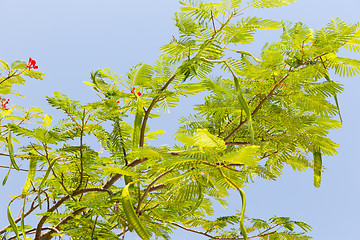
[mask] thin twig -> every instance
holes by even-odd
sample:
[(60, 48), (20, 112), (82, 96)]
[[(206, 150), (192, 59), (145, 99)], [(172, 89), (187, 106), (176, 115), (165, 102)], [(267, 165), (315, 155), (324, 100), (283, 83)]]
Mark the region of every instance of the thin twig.
[(94, 224), (91, 235), (91, 240), (93, 240), (94, 232), (96, 227), (98, 216), (98, 214), (95, 219)]
[(0, 82), (0, 85), (7, 80), (16, 75), (17, 72), (12, 73), (14, 74), (8, 76)]
[(174, 222), (164, 221), (160, 219), (154, 219), (160, 222), (167, 223), (178, 227), (184, 230), (192, 232), (203, 235), (212, 239), (219, 239), (217, 238), (212, 236), (206, 233), (195, 230), (188, 228), (185, 227), (179, 224)]
[(214, 21), (213, 12), (212, 10), (211, 13), (211, 18), (214, 30), (214, 33), (216, 33), (216, 29)]
[(139, 214), (141, 205), (144, 200), (149, 192), (151, 187), (159, 180), (166, 175), (172, 172), (174, 168), (174, 167), (166, 171), (161, 174), (152, 181), (147, 187), (144, 192), (144, 193), (137, 206), (136, 213)]
[[(19, 171), (23, 171), (27, 172), (30, 170), (19, 168), (18, 172)], [(6, 169), (10, 168), (8, 166), (4, 166), (0, 165), (0, 168), (8, 168)], [(47, 170), (43, 170), (39, 169), (35, 171), (44, 172)], [(11, 169), (16, 169), (13, 167), (11, 167)]]

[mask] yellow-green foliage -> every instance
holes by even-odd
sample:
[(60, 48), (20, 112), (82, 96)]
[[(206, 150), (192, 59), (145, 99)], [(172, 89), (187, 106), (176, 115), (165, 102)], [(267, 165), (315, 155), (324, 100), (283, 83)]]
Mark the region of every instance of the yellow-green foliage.
[[(4, 155), (9, 157), (8, 166), (18, 169), (30, 166), (28, 177), (22, 192), (18, 197), (23, 197), (27, 206), (41, 207), (40, 219), (36, 226), (35, 240), (48, 234), (70, 236), (74, 239), (120, 239), (130, 231), (135, 231), (142, 239), (159, 238), (170, 239), (170, 235), (175, 228), (199, 232), (208, 238), (221, 239), (310, 239), (305, 233), (312, 229), (307, 224), (276, 216), (266, 221), (246, 216), (244, 189), (257, 177), (276, 181), (282, 174), (283, 166), (288, 165), (298, 171), (314, 168), (314, 186), (320, 187), (322, 171), (328, 156), (336, 155), (339, 146), (328, 137), (330, 131), (341, 127), (341, 116), (337, 96), (344, 88), (335, 78), (360, 75), (360, 60), (339, 56), (340, 50), (345, 49), (360, 53), (360, 24), (346, 24), (339, 19), (332, 19), (324, 28), (313, 30), (301, 23), (291, 23), (240, 15), (249, 8), (265, 8), (286, 6), (295, 0), (255, 0), (245, 3), (239, 0), (227, 0), (211, 3), (189, 0), (180, 2), (182, 6), (174, 18), (179, 34), (174, 34), (169, 43), (160, 48), (161, 54), (153, 65), (142, 63), (135, 65), (127, 74), (119, 75), (108, 69), (100, 69), (91, 73), (90, 81), (86, 82), (96, 93), (94, 102), (82, 104), (58, 92), (47, 98), (49, 104), (64, 113), (66, 117), (53, 125), (52, 118), (37, 108), (25, 109), (13, 106), (8, 110), (0, 110), (1, 130), (0, 139)], [(175, 135), (176, 145), (153, 146), (152, 140), (164, 133), (164, 129), (153, 129), (150, 119), (160, 117), (164, 111), (177, 107), (184, 97), (200, 93), (205, 94), (204, 101), (193, 103), (196, 114), (181, 117), (178, 130)], [(10, 65), (1, 60), (0, 95), (11, 94), (11, 85), (25, 83), (23, 76), (42, 79), (43, 74), (36, 71), (26, 71), (26, 62), (18, 61)], [(253, 42), (257, 31), (269, 31), (273, 29), (283, 29), (279, 41), (265, 44), (258, 55), (248, 51), (242, 46)], [(215, 200), (225, 207), (229, 204), (225, 199), (233, 189), (238, 190), (243, 204), (233, 216), (208, 217), (214, 214), (213, 205)], [(14, 236), (20, 235), (18, 229), (9, 207), (8, 216), (11, 226), (1, 232), (12, 231)], [(166, 120), (166, 127), (178, 124), (171, 116)], [(39, 121), (34, 125), (27, 126), (32, 117)], [(23, 112), (18, 116), (12, 112), (16, 108)], [(21, 230), (25, 232), (24, 221)]]

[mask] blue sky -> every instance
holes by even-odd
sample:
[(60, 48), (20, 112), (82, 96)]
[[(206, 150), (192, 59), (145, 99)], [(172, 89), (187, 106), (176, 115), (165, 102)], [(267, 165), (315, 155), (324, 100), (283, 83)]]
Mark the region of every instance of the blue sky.
[[(10, 62), (20, 59), (27, 60), (30, 56), (37, 61), (40, 71), (46, 73), (45, 81), (29, 80), (27, 85), (16, 88), (25, 95), (27, 99), (12, 98), (11, 102), (30, 106), (39, 106), (52, 114), (58, 113), (47, 105), (45, 97), (56, 90), (85, 102), (97, 99), (93, 91), (82, 82), (89, 80), (90, 72), (100, 68), (109, 68), (124, 75), (130, 67), (140, 62), (153, 63), (159, 54), (159, 47), (169, 42), (173, 35), (178, 34), (172, 19), (179, 6), (178, 0), (157, 0), (153, 1), (141, 0), (132, 1), (116, 0), (75, 0), (50, 1), (42, 0), (0, 0), (1, 20), (0, 59)], [(299, 174), (287, 168), (282, 178), (275, 182), (257, 180), (245, 190), (248, 202), (246, 214), (251, 217), (268, 219), (273, 216), (288, 216), (295, 220), (304, 221), (311, 225), (314, 229), (311, 235), (316, 239), (336, 240), (340, 239), (353, 240), (359, 239), (358, 234), (360, 206), (358, 202), (360, 197), (359, 157), (357, 152), (360, 148), (359, 106), (358, 93), (360, 86), (359, 77), (343, 79), (335, 79), (344, 84), (345, 90), (339, 97), (344, 124), (343, 128), (331, 133), (332, 138), (341, 145), (338, 156), (323, 158), (326, 170), (323, 174), (321, 187), (317, 189), (313, 186), (312, 170)], [(355, 23), (359, 21), (360, 0), (299, 0), (292, 5), (275, 9), (250, 9), (244, 14), (280, 20), (300, 21), (312, 28), (319, 28), (325, 25), (331, 17), (338, 17), (349, 23)], [(167, 125), (169, 118), (173, 120), (187, 114), (191, 105), (189, 101), (158, 121), (150, 122), (155, 127), (164, 128), (169, 132), (159, 139), (159, 144), (173, 143), (172, 137), (177, 125)], [(21, 191), (23, 183), (13, 173), (9, 178), (10, 183), (4, 187), (0, 187), (0, 217), (0, 228), (7, 224), (6, 216), (7, 196), (17, 194)], [(277, 39), (279, 32), (260, 32), (258, 41), (249, 49), (256, 53), (264, 42)], [(235, 194), (231, 196), (232, 205), (227, 209), (219, 209), (218, 215), (230, 215), (240, 208), (239, 198)], [(173, 235), (175, 240), (191, 237), (196, 240), (205, 238), (180, 231)], [(1, 165), (7, 164), (9, 159), (1, 158)], [(360, 57), (343, 52), (343, 56)], [(5, 174), (1, 169), (0, 178)]]

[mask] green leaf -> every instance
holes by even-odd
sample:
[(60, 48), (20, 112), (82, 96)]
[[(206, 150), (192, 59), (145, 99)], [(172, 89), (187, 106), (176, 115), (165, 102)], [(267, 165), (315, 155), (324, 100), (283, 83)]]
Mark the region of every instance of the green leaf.
[(43, 117), (44, 125), (47, 129), (48, 128), (52, 125), (51, 124), (53, 118), (49, 115), (45, 114), (44, 119)]
[(240, 103), (241, 106), (245, 112), (247, 116), (247, 121), (248, 127), (252, 142), (253, 144), (254, 138), (254, 133), (252, 123), (252, 118), (251, 113), (249, 109), (249, 107), (244, 97), (241, 89), (239, 83), (238, 78), (234, 76), (234, 81), (238, 95), (238, 99)]
[(153, 73), (153, 71), (152, 66), (142, 63), (138, 65), (131, 71), (130, 70), (129, 76), (133, 81), (133, 86), (141, 86), (150, 85), (149, 82), (151, 80)]
[(10, 69), (9, 65), (4, 61), (0, 59), (1, 67), (6, 70), (9, 71)]
[(211, 134), (207, 129), (198, 129), (196, 134), (195, 135), (195, 139), (194, 146), (206, 147), (215, 148), (225, 149), (226, 147), (224, 140), (221, 139), (216, 136)]
[(146, 138), (150, 140), (151, 139), (158, 139), (157, 137), (165, 133), (167, 131), (163, 130), (157, 130), (152, 132), (151, 132), (145, 135)]
[(141, 147), (143, 148), (138, 148), (133, 150), (128, 156), (130, 156), (130, 158), (135, 159), (145, 158), (152, 159), (157, 159), (159, 160), (164, 158), (164, 156), (163, 154), (159, 152), (154, 150), (147, 147)]
[(101, 90), (102, 92), (106, 92), (110, 90), (110, 85), (106, 83), (103, 79), (97, 78), (95, 80), (95, 84), (97, 88)]
[(175, 138), (177, 141), (182, 143), (186, 145), (187, 146), (194, 146), (194, 145), (196, 141), (195, 139), (187, 135), (183, 134), (177, 134)]
[(11, 131), (9, 127), (8, 128), (8, 137), (7, 139), (8, 143), (8, 147), (11, 163), (17, 171), (18, 169), (19, 171), (19, 168), (14, 158), (14, 149), (11, 139), (12, 138), (11, 135)]
[(314, 153), (313, 151), (314, 163), (314, 186), (318, 188), (319, 188), (321, 183), (321, 179), (322, 161), (322, 156), (320, 151), (315, 151)]
[(196, 24), (193, 20), (193, 19), (185, 15), (187, 14), (183, 13), (175, 13), (175, 17), (174, 19), (176, 22), (176, 24), (175, 24), (178, 28), (180, 33), (184, 34), (185, 35), (189, 35), (193, 34), (198, 31), (198, 28)]
[(108, 92), (110, 89), (110, 85), (107, 83), (102, 79), (103, 75), (101, 74), (101, 70), (98, 70), (94, 72), (91, 72), (91, 76), (92, 84), (90, 82), (88, 85), (92, 86), (96, 91), (104, 93)]
[(5, 185), (7, 181), (8, 177), (12, 167), (12, 166), (11, 162), (7, 173), (3, 180), (2, 185)]
[(30, 71), (25, 71), (24, 70), (23, 75), (33, 78), (40, 80), (43, 80), (45, 75), (44, 73), (38, 71), (34, 71), (32, 70)]
[(254, 0), (249, 3), (252, 7), (259, 8), (264, 8), (279, 7), (288, 5), (293, 3), (297, 1), (298, 0)]
[(99, 76), (102, 78), (107, 78), (112, 80), (117, 81), (117, 78), (119, 77), (117, 77), (115, 72), (113, 72), (108, 68), (103, 68), (105, 69), (100, 69), (99, 72)]
[(18, 61), (14, 61), (11, 65), (12, 70), (21, 69), (26, 69), (26, 67), (28, 64), (26, 61), (22, 60), (16, 60)]
[(29, 108), (29, 112), (34, 113), (42, 113), (43, 111), (40, 107), (36, 107), (32, 106)]
[[(0, 94), (5, 95), (9, 94), (11, 90), (11, 86), (0, 86)], [(1, 80), (6, 78), (3, 77), (1, 79), (0, 77), (0, 81), (3, 81)]]
[(239, 7), (240, 7), (242, 0), (223, 0), (223, 3), (227, 6), (229, 10), (232, 9)]
[(128, 189), (130, 185), (134, 183), (133, 181), (125, 186), (122, 192), (122, 206), (127, 218), (127, 220), (132, 226), (140, 238), (146, 240), (150, 240), (149, 236), (147, 232), (141, 223), (139, 218), (136, 214), (132, 204), (130, 195)]
[(31, 186), (32, 181), (33, 182), (35, 175), (36, 170), (37, 160), (36, 158), (30, 158), (30, 162), (28, 175), (23, 189), (22, 192), (22, 196), (25, 197)]
[(259, 159), (260, 151), (260, 147), (258, 146), (247, 146), (242, 148), (238, 148), (237, 151), (232, 152), (225, 155), (221, 157), (221, 160), (235, 164), (241, 164), (248, 165), (254, 167), (258, 166), (260, 163), (260, 157)]
[(134, 125), (133, 140), (132, 145), (133, 149), (137, 148), (139, 147), (140, 137), (142, 123), (143, 113), (144, 115), (143, 107), (143, 103), (141, 98), (137, 97), (136, 113), (135, 116)]
[(19, 235), (18, 228), (12, 216), (10, 206), (11, 202), (8, 206), (7, 213), (8, 220), (10, 224), (11, 227), (16, 235), (17, 239), (19, 239)]
[(41, 190), (47, 179), (53, 166), (56, 162), (57, 159), (55, 158), (56, 159), (52, 159), (50, 162), (50, 164), (47, 169), (45, 173), (39, 186), (40, 191)]
[(335, 74), (340, 76), (343, 77), (353, 77), (360, 74), (360, 60), (347, 58), (335, 57), (333, 58), (332, 58), (330, 63), (335, 70)]

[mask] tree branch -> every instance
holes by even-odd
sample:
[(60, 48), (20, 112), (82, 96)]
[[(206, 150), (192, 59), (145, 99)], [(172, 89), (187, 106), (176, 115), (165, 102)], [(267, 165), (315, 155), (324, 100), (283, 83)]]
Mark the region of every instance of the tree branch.
[[(142, 124), (140, 135), (140, 141), (139, 146), (142, 147), (143, 147), (144, 143), (144, 138), (146, 126), (147, 121), (149, 117), (150, 113), (152, 109), (158, 101), (159, 97), (160, 96), (156, 96), (152, 101), (149, 106), (147, 110), (145, 111), (144, 118)], [(160, 90), (159, 93), (163, 92), (175, 78), (179, 72), (178, 71), (173, 74), (173, 75), (164, 85)]]
[(0, 82), (0, 84), (1, 84), (12, 77), (15, 76), (17, 72), (15, 72), (11, 75), (9, 75)]
[[(23, 171), (27, 172), (30, 170), (19, 168), (19, 171)], [(8, 169), (9, 167), (8, 166), (4, 166), (0, 165), (0, 168), (4, 168)], [(46, 170), (37, 169), (36, 171), (41, 172), (45, 172)], [(11, 169), (16, 169), (13, 167), (11, 167)]]
[[(39, 239), (42, 240), (50, 240), (52, 238), (52, 234), (55, 232), (59, 232), (59, 227), (63, 224), (67, 223), (69, 220), (73, 219), (75, 215), (79, 215), (80, 214), (87, 209), (87, 207), (83, 207), (83, 208), (77, 210), (73, 212), (71, 216), (68, 216), (66, 217), (62, 220), (55, 226), (51, 228), (50, 229), (50, 230), (42, 234), (41, 235)], [(35, 238), (36, 240), (36, 235)]]
[[(89, 192), (108, 192), (109, 195), (112, 195), (113, 193), (112, 191), (108, 189), (115, 181), (110, 185), (106, 185), (106, 184), (102, 187), (101, 188), (97, 187), (86, 188), (74, 191), (71, 196), (69, 195), (67, 195), (63, 197), (57, 202), (47, 211), (48, 213), (53, 212), (61, 206), (66, 200), (70, 199), (70, 197), (73, 197), (77, 195)], [(41, 232), (43, 224), (45, 223), (48, 217), (49, 216), (43, 216), (40, 220), (37, 226), (36, 230), (36, 234), (34, 240), (42, 240), (42, 236)], [(108, 180), (107, 184), (109, 182)], [(106, 188), (104, 187), (105, 185), (106, 187)]]
[(173, 171), (174, 167), (166, 171), (161, 174), (152, 181), (147, 187), (144, 192), (144, 193), (137, 206), (136, 212), (138, 215), (140, 211), (140, 207), (142, 203), (146, 197), (149, 192), (151, 187), (159, 180), (166, 175)]
[(147, 161), (147, 158), (144, 158), (140, 159), (136, 159), (127, 164), (127, 166), (131, 167), (135, 167), (135, 166), (144, 162)]
[(217, 238), (210, 235), (206, 233), (195, 230), (188, 228), (185, 227), (177, 223), (173, 222), (164, 221), (160, 219), (155, 218), (157, 219), (154, 220), (161, 222), (170, 224), (178, 227), (187, 231), (193, 232), (199, 234), (203, 235), (212, 239), (217, 239)]
[(163, 184), (159, 184), (154, 186), (149, 189), (149, 193), (150, 192), (156, 191), (162, 189), (166, 187), (166, 185), (162, 183)]

